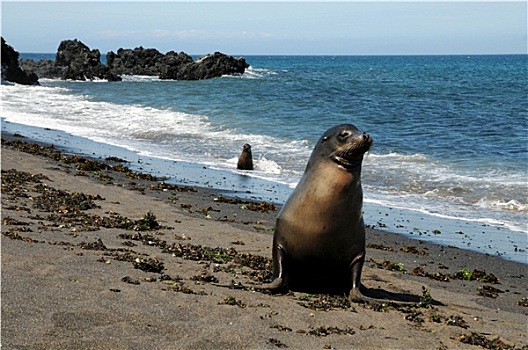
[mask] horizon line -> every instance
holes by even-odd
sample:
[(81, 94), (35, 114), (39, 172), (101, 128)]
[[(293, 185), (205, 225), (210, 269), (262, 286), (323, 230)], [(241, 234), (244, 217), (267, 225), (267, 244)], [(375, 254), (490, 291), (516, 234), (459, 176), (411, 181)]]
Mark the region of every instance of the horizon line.
[[(295, 54), (291, 53), (286, 54), (275, 53), (271, 54), (261, 53), (250, 53), (244, 54), (240, 53), (230, 54), (220, 51), (213, 51), (216, 52), (220, 52), (232, 56), (303, 56), (318, 56), (322, 57), (337, 56), (467, 56), (500, 55), (528, 55), (528, 52), (520, 53), (383, 53), (356, 53), (352, 54), (346, 53), (339, 54), (321, 53), (314, 54), (304, 53)], [(16, 51), (20, 54), (48, 54), (46, 55), (56, 54), (56, 52), (28, 52)], [(185, 53), (191, 56), (201, 56), (210, 54), (214, 52), (207, 53)], [(101, 53), (101, 55), (107, 55), (107, 53)], [(170, 52), (175, 50), (169, 50)], [(137, 49), (135, 48), (130, 50)]]

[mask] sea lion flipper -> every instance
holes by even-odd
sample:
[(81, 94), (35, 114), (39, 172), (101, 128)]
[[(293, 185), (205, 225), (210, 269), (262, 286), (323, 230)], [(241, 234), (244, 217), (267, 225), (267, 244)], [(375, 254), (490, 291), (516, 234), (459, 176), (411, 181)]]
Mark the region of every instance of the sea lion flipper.
[(288, 291), (288, 289), (282, 277), (278, 277), (280, 278), (276, 278), (269, 284), (263, 285), (258, 287), (257, 289), (262, 291), (266, 291), (270, 292), (274, 294), (279, 293), (283, 293)]
[(273, 257), (273, 272), (274, 280), (269, 284), (264, 285), (258, 288), (261, 290), (265, 290), (274, 293), (288, 292), (287, 274), (286, 265), (287, 255), (284, 248), (282, 244), (278, 244), (274, 241), (274, 248), (272, 253)]
[(353, 302), (359, 303), (364, 302), (366, 297), (363, 295), (359, 289), (352, 289), (349, 294), (349, 299), (352, 303)]
[(361, 276), (362, 268), (364, 263), (365, 255), (365, 251), (354, 258), (350, 265), (352, 287), (349, 293), (349, 300), (353, 302), (366, 302), (369, 298), (364, 295), (363, 292), (365, 288), (361, 283)]
[(359, 254), (354, 258), (350, 264), (351, 278), (352, 286), (351, 293), (352, 295), (352, 292), (361, 294), (360, 290), (361, 288), (361, 274), (365, 258), (365, 253), (363, 250), (363, 252)]
[[(396, 294), (388, 292), (380, 291), (369, 292), (369, 289), (362, 285), (360, 289), (352, 289), (349, 294), (349, 298), (350, 302), (361, 304), (366, 304), (372, 307), (386, 305), (390, 305), (395, 307), (400, 306), (415, 306), (419, 305), (419, 297), (410, 295), (400, 296)], [(369, 296), (365, 294), (374, 294), (374, 297)], [(439, 303), (435, 301), (436, 304), (442, 304)]]

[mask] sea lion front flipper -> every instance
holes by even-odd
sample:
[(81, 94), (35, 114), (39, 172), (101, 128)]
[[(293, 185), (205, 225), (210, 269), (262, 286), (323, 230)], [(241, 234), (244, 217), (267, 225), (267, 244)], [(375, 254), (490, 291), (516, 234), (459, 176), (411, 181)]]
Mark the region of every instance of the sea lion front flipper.
[(365, 256), (365, 252), (363, 251), (355, 257), (351, 263), (350, 262), (350, 267), (352, 287), (350, 294), (354, 294), (361, 295), (361, 277), (362, 269), (364, 264)]
[[(395, 293), (377, 290), (370, 290), (364, 286), (363, 285), (360, 289), (352, 289), (349, 294), (349, 301), (358, 304), (365, 304), (374, 307), (379, 307), (385, 305), (396, 307), (401, 306), (409, 306), (411, 307), (420, 305), (420, 297), (413, 295), (399, 295)], [(444, 305), (440, 302), (433, 300), (433, 305)], [(369, 294), (373, 295), (372, 298)]]
[(264, 291), (268, 291), (272, 293), (283, 293), (288, 291), (287, 274), (287, 255), (283, 246), (274, 242), (274, 248), (272, 253), (273, 257), (273, 272), (274, 280), (269, 284), (258, 287), (258, 289)]
[(390, 305), (395, 306), (415, 306), (420, 302), (420, 298), (417, 296), (400, 294), (382, 290), (376, 290), (370, 289), (361, 284), (361, 274), (366, 252), (363, 252), (354, 259), (350, 265), (352, 283), (352, 287), (349, 293), (349, 301), (362, 304), (368, 304), (372, 306)]
[(352, 287), (349, 293), (349, 299), (351, 302), (362, 303), (372, 302), (376, 300), (368, 297), (363, 294), (366, 288), (361, 284), (361, 274), (364, 262), (365, 256), (365, 251), (354, 258), (350, 265)]
[(279, 277), (279, 278), (274, 279), (271, 283), (256, 287), (257, 290), (263, 291), (267, 291), (273, 294), (285, 293), (289, 290), (288, 289), (284, 282), (283, 278)]

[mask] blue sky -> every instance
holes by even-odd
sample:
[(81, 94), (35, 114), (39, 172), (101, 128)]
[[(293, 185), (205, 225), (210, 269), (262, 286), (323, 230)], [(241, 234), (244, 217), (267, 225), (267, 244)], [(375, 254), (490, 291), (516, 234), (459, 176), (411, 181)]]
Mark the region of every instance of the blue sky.
[(198, 2), (26, 2), (2, 1), (2, 37), (19, 52), (44, 52), (55, 53), (61, 41), (67, 39), (79, 39), (92, 49), (97, 48), (103, 53), (121, 48), (151, 47), (163, 52), (171, 50), (195, 54), (203, 54), (218, 51), (233, 55), (270, 54), (372, 55), (417, 54), (472, 54), (527, 53), (527, 2), (522, 0), (511, 2), (456, 2), (452, 1), (384, 2), (371, 1), (363, 2)]

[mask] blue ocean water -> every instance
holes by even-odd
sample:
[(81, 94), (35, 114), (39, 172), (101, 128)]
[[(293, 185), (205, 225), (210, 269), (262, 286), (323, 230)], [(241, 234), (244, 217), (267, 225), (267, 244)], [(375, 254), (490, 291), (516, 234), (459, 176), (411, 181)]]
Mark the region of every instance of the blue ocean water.
[[(520, 259), (526, 261), (528, 224), (528, 55), (487, 55), (483, 56), (245, 56), (251, 67), (244, 75), (200, 81), (164, 81), (154, 77), (128, 76), (122, 82), (41, 80), (40, 87), (2, 86), (2, 117), (11, 122), (60, 130), (106, 144), (123, 147), (148, 157), (201, 164), (207, 168), (236, 173), (236, 161), (244, 143), (252, 144), (256, 170), (245, 175), (287, 188), (271, 200), (283, 202), (301, 176), (314, 144), (326, 129), (340, 123), (352, 123), (372, 136), (375, 146), (365, 159), (362, 178), (365, 196), (365, 213), (369, 212), (367, 224), (384, 226), (389, 223), (389, 229), (410, 232), (430, 233), (441, 225), (454, 235), (462, 233), (486, 236), (487, 252), (502, 254), (521, 251)], [(496, 239), (487, 240), (490, 235), (502, 235), (506, 247), (495, 247)], [(411, 213), (391, 220), (385, 210)], [(55, 58), (51, 55), (21, 54), (21, 58)], [(474, 229), (456, 228), (455, 222), (470, 223)], [(420, 223), (408, 222), (413, 214), (419, 214)]]

